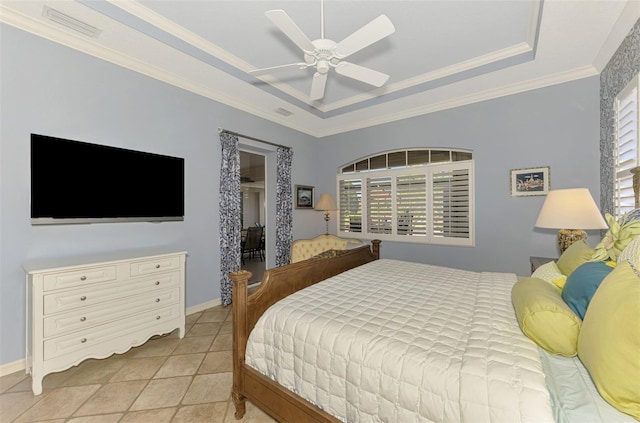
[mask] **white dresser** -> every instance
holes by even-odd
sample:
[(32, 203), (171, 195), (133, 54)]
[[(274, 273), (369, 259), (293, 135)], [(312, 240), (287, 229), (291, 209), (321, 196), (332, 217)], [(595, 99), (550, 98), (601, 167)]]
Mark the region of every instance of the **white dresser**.
[(170, 332), (177, 328), (181, 339), (185, 334), (185, 262), (186, 252), (167, 252), (156, 250), (122, 253), (25, 264), (27, 283), (26, 367), (32, 378), (32, 388), (35, 395), (42, 393), (42, 380), (46, 374), (64, 370), (88, 358), (104, 358), (116, 353), (122, 353), (145, 342), (152, 336)]

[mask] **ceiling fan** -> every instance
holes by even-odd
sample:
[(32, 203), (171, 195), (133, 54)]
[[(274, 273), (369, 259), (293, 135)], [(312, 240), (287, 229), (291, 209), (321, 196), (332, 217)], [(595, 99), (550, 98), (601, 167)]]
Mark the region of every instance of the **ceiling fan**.
[(310, 100), (320, 100), (324, 95), (328, 71), (333, 67), (338, 74), (352, 78), (376, 87), (382, 86), (388, 80), (389, 75), (342, 60), (360, 50), (386, 37), (395, 32), (395, 27), (386, 15), (381, 15), (356, 31), (338, 43), (324, 37), (324, 2), (321, 0), (321, 38), (311, 41), (289, 16), (282, 10), (270, 10), (265, 12), (266, 16), (288, 37), (304, 52), (304, 62), (288, 64), (249, 71), (252, 75), (261, 75), (294, 68), (304, 69), (313, 67), (317, 70), (313, 76), (310, 94)]

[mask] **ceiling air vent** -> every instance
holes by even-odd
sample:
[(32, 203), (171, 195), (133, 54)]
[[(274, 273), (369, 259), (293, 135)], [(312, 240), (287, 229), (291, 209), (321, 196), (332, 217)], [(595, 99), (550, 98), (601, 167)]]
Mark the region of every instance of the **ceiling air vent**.
[(43, 16), (50, 20), (89, 37), (96, 38), (100, 34), (101, 30), (93, 26), (72, 17), (55, 9), (53, 9), (45, 5), (43, 8)]
[(276, 113), (277, 113), (286, 117), (287, 117), (293, 114), (292, 112), (283, 108), (277, 108), (279, 109), (275, 109)]

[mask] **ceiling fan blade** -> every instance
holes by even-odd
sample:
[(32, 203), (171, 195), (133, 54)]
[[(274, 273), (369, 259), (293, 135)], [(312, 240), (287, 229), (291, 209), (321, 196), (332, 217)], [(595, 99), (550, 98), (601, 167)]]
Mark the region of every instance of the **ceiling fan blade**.
[(300, 69), (305, 69), (310, 65), (303, 63), (295, 63), (289, 64), (270, 67), (264, 68), (248, 71), (248, 73), (257, 76), (265, 74), (270, 74), (272, 73), (295, 68)]
[(344, 58), (382, 39), (395, 32), (395, 27), (386, 15), (381, 15), (359, 29), (337, 44), (334, 50), (334, 55), (339, 58)]
[(316, 72), (313, 77), (310, 95), (310, 100), (318, 100), (323, 98), (324, 94), (327, 77), (327, 74), (321, 74), (318, 72)]
[(371, 69), (347, 62), (340, 62), (335, 69), (337, 73), (360, 81), (372, 85), (376, 87), (380, 87), (385, 84), (389, 77), (389, 75)]
[(304, 33), (286, 13), (282, 10), (271, 10), (265, 12), (265, 15), (286, 35), (301, 49), (306, 52), (313, 52), (315, 48), (309, 39)]

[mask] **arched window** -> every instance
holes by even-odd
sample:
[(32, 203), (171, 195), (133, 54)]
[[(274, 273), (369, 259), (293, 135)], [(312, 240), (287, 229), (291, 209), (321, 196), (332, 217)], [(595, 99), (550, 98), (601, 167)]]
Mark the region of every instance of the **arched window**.
[(338, 232), (340, 236), (369, 239), (377, 238), (385, 240), (468, 246), (474, 246), (474, 194), (473, 181), (474, 165), (471, 151), (456, 149), (425, 148), (378, 153), (341, 166), (337, 176), (338, 208)]

